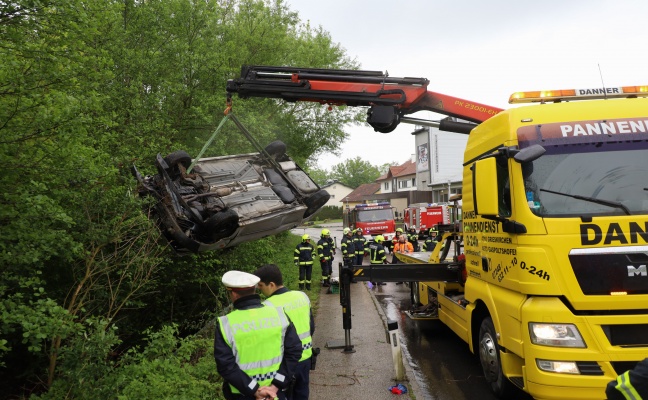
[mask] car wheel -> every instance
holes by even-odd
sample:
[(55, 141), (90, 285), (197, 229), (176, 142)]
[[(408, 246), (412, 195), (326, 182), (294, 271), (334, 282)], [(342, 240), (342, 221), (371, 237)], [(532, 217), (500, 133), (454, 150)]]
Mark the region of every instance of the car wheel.
[(295, 196), (293, 192), (287, 186), (283, 185), (273, 185), (272, 188), (273, 190), (278, 196), (285, 204), (289, 204), (291, 203), (295, 200)]
[(181, 150), (182, 151), (176, 151), (171, 153), (164, 158), (165, 162), (167, 163), (170, 168), (172, 168), (179, 164), (187, 168), (191, 165), (191, 159), (190, 155), (186, 152)]
[(497, 339), (495, 328), (491, 317), (490, 316), (483, 319), (479, 331), (479, 356), (484, 376), (486, 380), (490, 385), (492, 391), (498, 398), (505, 399), (510, 399), (514, 394), (514, 386), (503, 373), (500, 356), (500, 348)]
[(303, 217), (306, 218), (312, 215), (316, 212), (327, 203), (330, 198), (329, 193), (325, 190), (319, 190), (304, 200), (305, 205), (308, 207)]
[(203, 232), (213, 240), (214, 242), (230, 236), (235, 233), (238, 228), (238, 222), (239, 218), (237, 213), (232, 210), (226, 210), (217, 213), (206, 219), (202, 225)]
[(272, 142), (265, 147), (265, 151), (272, 157), (276, 159), (284, 155), (285, 155), (287, 148), (286, 144), (283, 142), (278, 140)]

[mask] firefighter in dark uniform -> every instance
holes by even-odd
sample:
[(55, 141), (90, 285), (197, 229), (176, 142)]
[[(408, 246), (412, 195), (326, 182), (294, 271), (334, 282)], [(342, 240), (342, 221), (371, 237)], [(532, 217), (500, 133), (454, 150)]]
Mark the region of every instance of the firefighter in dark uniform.
[(352, 265), (355, 260), (355, 247), (352, 236), (352, 232), (348, 227), (343, 229), (343, 237), (341, 240), (341, 249), (344, 265)]
[(365, 251), (366, 251), (366, 239), (363, 234), (362, 228), (357, 228), (355, 232), (354, 238), (355, 254), (355, 265), (362, 265)]
[(311, 278), (312, 274), (314, 246), (310, 242), (310, 237), (307, 233), (302, 236), (302, 242), (297, 245), (294, 251), (294, 264), (299, 267), (299, 289), (302, 290), (311, 290)]
[[(387, 264), (387, 262), (384, 247), (382, 243), (384, 242), (384, 238), (381, 234), (375, 237), (375, 241), (370, 243), (368, 247), (369, 251), (370, 258), (370, 262), (372, 265), (381, 264)], [(374, 285), (385, 285), (385, 282), (373, 282)]]
[(266, 298), (264, 304), (275, 307), (282, 307), (295, 326), (298, 335), (301, 340), (302, 354), (293, 376), (292, 388), (288, 393), (288, 400), (309, 400), (309, 375), (314, 363), (312, 357), (317, 357), (313, 353), (312, 336), (315, 330), (315, 325), (309, 298), (304, 292), (290, 290), (283, 286), (283, 277), (279, 268), (273, 264), (265, 264), (253, 273), (261, 279), (257, 285)]
[(408, 240), (412, 245), (414, 249), (415, 253), (416, 252), (420, 251), (418, 239), (418, 234), (416, 231), (416, 226), (412, 225), (409, 229), (409, 231), (407, 235), (408, 239)]
[(330, 280), (332, 273), (332, 267), (333, 255), (335, 251), (333, 241), (330, 236), (330, 231), (327, 229), (323, 229), (321, 232), (321, 237), (317, 244), (318, 258), (319, 256), (320, 263), (322, 270), (322, 277), (323, 281), (322, 286), (326, 287), (330, 287)]
[(433, 251), (436, 246), (438, 242), (438, 232), (432, 228), (430, 228), (428, 236), (423, 245), (423, 250), (426, 251)]
[(616, 380), (609, 382), (606, 388), (607, 400), (644, 400), (648, 399), (648, 358), (645, 358), (632, 369), (618, 376)]
[[(214, 347), (214, 356), (218, 373), (224, 378), (223, 391), (224, 399), (251, 400), (263, 398), (287, 399), (285, 391), (288, 387), (302, 355), (302, 343), (293, 324), (282, 309), (263, 305), (260, 298), (256, 293), (256, 288), (259, 278), (251, 274), (239, 271), (228, 271), (223, 275), (222, 280), (233, 303), (233, 311), (216, 319)], [(246, 326), (248, 329), (237, 329), (236, 326)]]

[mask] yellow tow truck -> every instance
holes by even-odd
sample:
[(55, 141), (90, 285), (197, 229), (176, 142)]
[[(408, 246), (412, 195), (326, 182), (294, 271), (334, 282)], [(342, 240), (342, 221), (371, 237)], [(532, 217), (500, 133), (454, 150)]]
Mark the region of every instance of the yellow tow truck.
[(401, 122), (411, 122), (407, 114), (426, 109), (468, 121), (441, 120), (436, 126), (441, 130), (469, 133), (464, 159), (461, 219), (443, 228), (443, 250), (439, 244), (432, 253), (397, 254), (406, 268), (386, 265), (369, 272), (367, 268), (354, 267), (356, 275), (371, 274), (371, 280), (413, 281), (414, 314), (436, 317), (456, 333), (480, 359), (486, 379), (499, 398), (510, 398), (516, 385), (537, 399), (605, 399), (605, 385), (648, 355), (648, 98), (648, 87), (640, 86), (522, 92), (513, 94), (508, 102), (530, 104), (503, 110), (426, 91), (427, 81), (421, 78), (394, 78), (372, 71), (311, 70), (286, 67), (244, 68), (241, 78), (228, 82), (228, 91), (244, 97), (259, 96), (332, 104), (369, 107), (368, 123), (381, 132), (388, 132)]

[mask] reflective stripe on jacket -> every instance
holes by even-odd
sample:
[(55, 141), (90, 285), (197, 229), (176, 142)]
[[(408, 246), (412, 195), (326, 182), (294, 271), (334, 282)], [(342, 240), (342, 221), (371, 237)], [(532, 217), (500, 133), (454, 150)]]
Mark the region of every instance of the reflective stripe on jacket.
[[(261, 386), (270, 386), (282, 361), (284, 339), (289, 322), (283, 309), (267, 306), (243, 310), (235, 310), (225, 316), (219, 317), (221, 333), (225, 341), (232, 349), (236, 362), (240, 369), (252, 378), (252, 387), (257, 383)], [(230, 385), (232, 393), (241, 393), (236, 387)]]
[(386, 257), (383, 245), (379, 243), (375, 243), (370, 244), (369, 247), (370, 258), (371, 264), (382, 264), (386, 261)]
[(295, 326), (298, 335), (302, 344), (302, 355), (300, 361), (306, 360), (312, 356), (311, 316), (311, 306), (309, 298), (304, 292), (298, 291), (291, 291), (289, 290), (279, 294), (274, 294), (263, 302), (270, 306), (283, 308), (286, 313)]

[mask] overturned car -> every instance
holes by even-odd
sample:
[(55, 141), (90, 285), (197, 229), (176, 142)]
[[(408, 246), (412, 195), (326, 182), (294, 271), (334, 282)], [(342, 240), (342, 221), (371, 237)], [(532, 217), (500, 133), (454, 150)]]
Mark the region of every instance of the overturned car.
[(292, 229), (311, 217), (326, 204), (331, 196), (319, 187), (286, 153), (286, 145), (276, 140), (257, 153), (203, 158), (193, 161), (185, 151), (177, 151), (163, 157), (158, 153), (155, 163), (158, 173), (151, 176), (142, 176), (134, 165), (133, 173), (138, 181), (139, 196), (152, 196), (155, 200), (151, 215), (157, 222), (163, 234), (178, 253), (194, 253), (222, 249)]

